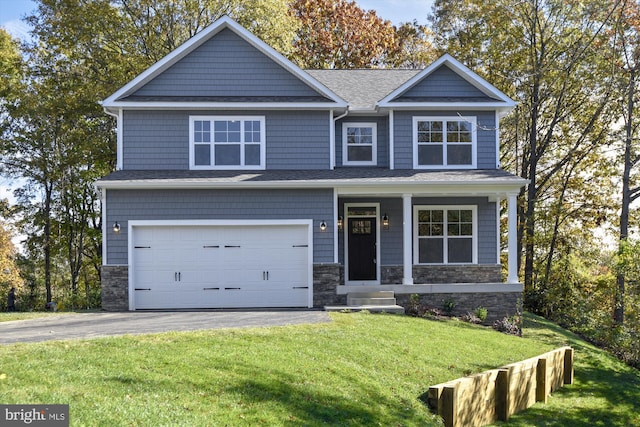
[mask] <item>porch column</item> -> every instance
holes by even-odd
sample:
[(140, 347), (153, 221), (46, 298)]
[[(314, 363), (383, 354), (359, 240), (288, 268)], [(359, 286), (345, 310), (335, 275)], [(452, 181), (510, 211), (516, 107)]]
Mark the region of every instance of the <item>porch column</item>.
[(517, 263), (517, 194), (509, 194), (508, 197), (508, 276), (507, 283), (519, 283)]
[(413, 285), (414, 283), (412, 275), (412, 267), (413, 263), (412, 254), (412, 207), (412, 194), (402, 194), (403, 206), (403, 278), (402, 285)]

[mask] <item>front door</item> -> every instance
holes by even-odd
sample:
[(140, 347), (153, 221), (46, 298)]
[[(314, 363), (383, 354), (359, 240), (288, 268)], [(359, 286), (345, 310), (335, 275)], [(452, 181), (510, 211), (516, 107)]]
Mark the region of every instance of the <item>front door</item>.
[(356, 217), (348, 219), (348, 281), (353, 282), (369, 282), (377, 280), (377, 217)]

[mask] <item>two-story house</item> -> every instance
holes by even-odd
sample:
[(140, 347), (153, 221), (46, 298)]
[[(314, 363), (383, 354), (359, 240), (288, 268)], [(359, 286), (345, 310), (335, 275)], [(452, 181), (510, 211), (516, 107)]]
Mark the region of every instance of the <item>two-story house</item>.
[[(512, 313), (523, 292), (516, 273), (516, 196), (526, 181), (502, 170), (499, 163), (499, 119), (514, 107), (514, 101), (447, 54), (424, 70), (302, 70), (227, 16), (222, 17), (102, 102), (105, 111), (117, 118), (117, 171), (98, 181), (103, 207), (102, 305), (109, 310), (256, 307), (318, 307), (345, 303), (348, 293), (381, 290), (393, 292), (400, 303), (407, 303), (410, 294), (419, 294), (430, 304), (440, 308), (444, 299), (454, 300), (461, 311), (485, 305), (496, 318)], [(508, 276), (504, 284), (500, 259), (500, 201), (508, 202)]]

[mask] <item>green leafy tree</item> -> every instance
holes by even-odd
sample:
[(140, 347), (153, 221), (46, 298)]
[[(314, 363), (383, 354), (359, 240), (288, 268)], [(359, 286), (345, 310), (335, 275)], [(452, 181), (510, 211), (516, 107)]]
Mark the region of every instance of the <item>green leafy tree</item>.
[[(618, 5), (607, 1), (567, 2), (559, 0), (537, 0), (524, 2), (463, 0), (438, 1), (434, 5), (433, 25), (438, 47), (449, 51), (515, 99), (519, 104), (515, 111), (502, 122), (501, 135), (505, 143), (502, 157), (503, 165), (530, 181), (521, 195), (519, 241), (524, 250), (523, 278), (528, 296), (544, 291), (536, 277), (536, 259), (553, 259), (550, 241), (542, 242), (536, 234), (540, 229), (539, 212), (555, 205), (556, 213), (567, 203), (575, 204), (579, 190), (566, 191), (581, 182), (575, 178), (603, 167), (599, 159), (607, 160), (604, 154), (610, 103), (614, 95), (611, 88), (612, 72), (610, 59), (601, 50), (607, 29), (613, 26)], [(581, 215), (590, 215), (594, 210), (585, 210)], [(595, 185), (608, 186), (606, 180)], [(551, 202), (552, 197), (561, 203)]]

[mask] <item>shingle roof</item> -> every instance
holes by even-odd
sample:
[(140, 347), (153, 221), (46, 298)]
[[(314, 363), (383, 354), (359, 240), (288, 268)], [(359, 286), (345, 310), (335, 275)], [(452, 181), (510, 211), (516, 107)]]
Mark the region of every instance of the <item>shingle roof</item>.
[(486, 169), (476, 170), (394, 170), (379, 168), (338, 168), (334, 170), (271, 170), (249, 171), (189, 170), (123, 170), (114, 172), (98, 181), (98, 186), (108, 187), (114, 184), (127, 182), (145, 184), (189, 184), (210, 186), (275, 184), (296, 186), (302, 184), (317, 187), (332, 187), (336, 185), (360, 185), (445, 184), (496, 184), (523, 185), (523, 179), (503, 170)]
[(351, 109), (357, 110), (362, 109), (373, 110), (377, 102), (420, 72), (422, 70), (378, 69), (353, 69), (349, 70), (304, 70), (350, 104)]

